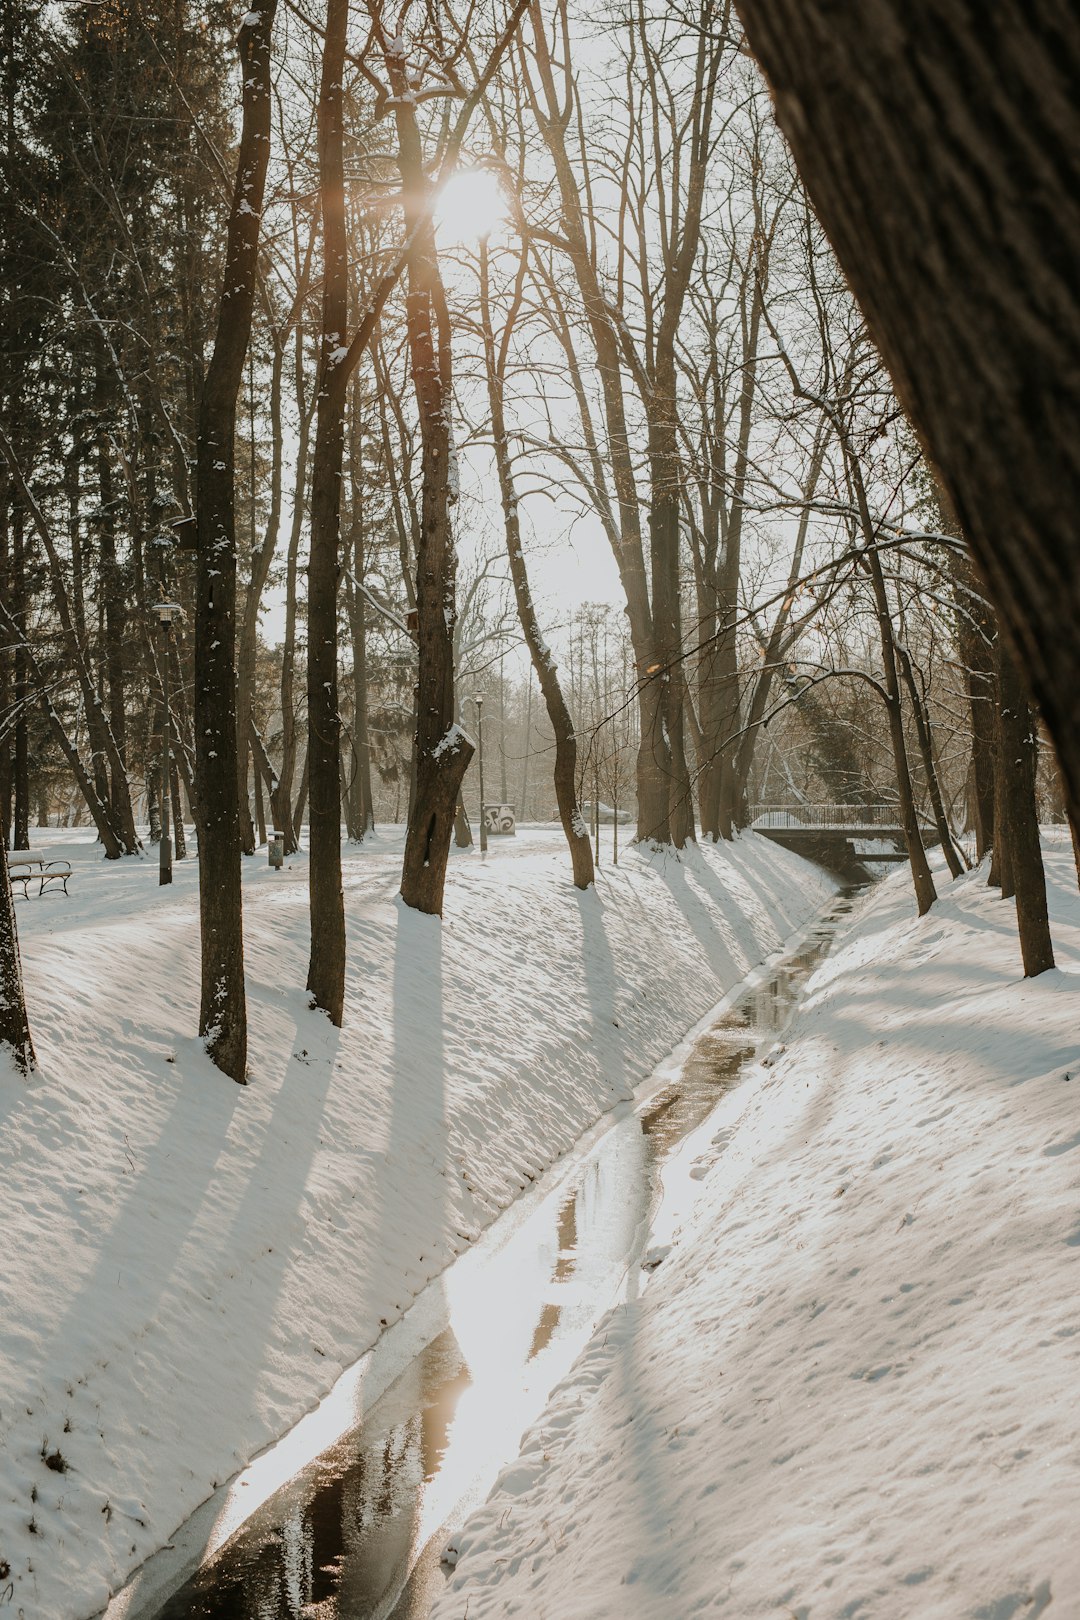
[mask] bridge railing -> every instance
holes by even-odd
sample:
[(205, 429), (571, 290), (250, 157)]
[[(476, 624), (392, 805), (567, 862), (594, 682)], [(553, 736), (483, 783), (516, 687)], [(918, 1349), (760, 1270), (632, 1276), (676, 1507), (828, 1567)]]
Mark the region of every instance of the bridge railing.
[(843, 804), (750, 805), (751, 826), (784, 830), (836, 830), (878, 828), (895, 833), (900, 827), (899, 808), (890, 804), (861, 805)]

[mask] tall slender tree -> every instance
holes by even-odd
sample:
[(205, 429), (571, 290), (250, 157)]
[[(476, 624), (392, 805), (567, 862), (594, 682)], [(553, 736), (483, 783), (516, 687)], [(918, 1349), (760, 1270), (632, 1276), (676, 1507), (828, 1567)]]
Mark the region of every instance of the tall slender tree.
[(203, 390), (198, 429), (196, 510), (198, 545), (195, 616), (195, 744), (199, 799), (199, 849), (201, 964), (200, 1031), (213, 1062), (236, 1082), (246, 1083), (247, 1023), (244, 972), (236, 718), (236, 604), (235, 441), (237, 410), (257, 288), (259, 237), (271, 137), (271, 39), (277, 0), (260, 0), (260, 10), (245, 13), (238, 36), (243, 92), (243, 116), (214, 349)]
[(309, 890), (311, 938), (307, 985), (313, 1001), (340, 1027), (344, 1009), (345, 936), (341, 870), (341, 772), (337, 612), (340, 569), (340, 525), (346, 401), (350, 372), (346, 365), (349, 274), (344, 171), (344, 83), (349, 0), (328, 0), (318, 110), (318, 143), (323, 255), (323, 299), (315, 444), (312, 463), (310, 556), (308, 574), (307, 696), (308, 700)]

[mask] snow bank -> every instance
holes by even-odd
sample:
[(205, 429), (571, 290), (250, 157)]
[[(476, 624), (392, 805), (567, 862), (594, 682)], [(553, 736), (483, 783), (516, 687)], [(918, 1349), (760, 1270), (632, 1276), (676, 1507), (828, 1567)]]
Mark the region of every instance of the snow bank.
[(479, 1230), (655, 1064), (712, 1003), (811, 916), (831, 889), (822, 873), (755, 836), (678, 860), (630, 852), (584, 896), (572, 888), (561, 837), (543, 829), (452, 862), (444, 925), (405, 910), (397, 898), (401, 844), (380, 842), (345, 856), (349, 957), (346, 1026), (339, 1032), (306, 1006), (307, 864), (294, 859), (282, 874), (245, 862), (246, 943), (251, 1023), (251, 1085), (241, 1089), (212, 1069), (192, 1032), (198, 997), (196, 872), (178, 863), (174, 888), (158, 891), (155, 860), (102, 863), (87, 835), (42, 832), (34, 846), (72, 859), (71, 894), (19, 902), (27, 988), (41, 1071), (30, 1083), (0, 1071), (0, 1599), (26, 1620), (84, 1618), (222, 1481), (294, 1422)]
[(608, 1317), (491, 1498), (455, 1540), (461, 1555), (437, 1619), (684, 1620), (699, 1614), (815, 1620), (1021, 1620), (1080, 1613), (1080, 908), (1070, 850), (1048, 851), (1060, 970), (1020, 981), (1014, 911), (973, 874), (950, 887), (920, 923), (904, 871), (872, 893), (848, 938), (816, 973), (782, 1058), (761, 1071), (742, 1123), (728, 1144), (703, 1137), (692, 1150), (712, 1163), (692, 1218), (644, 1296)]

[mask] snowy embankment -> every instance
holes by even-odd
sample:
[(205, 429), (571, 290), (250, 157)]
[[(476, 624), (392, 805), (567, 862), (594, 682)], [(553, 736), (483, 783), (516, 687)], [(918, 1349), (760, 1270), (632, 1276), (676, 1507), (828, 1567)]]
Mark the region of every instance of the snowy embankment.
[(180, 863), (172, 890), (157, 890), (156, 861), (101, 862), (88, 835), (42, 831), (34, 849), (72, 858), (71, 900), (52, 893), (17, 904), (40, 1072), (27, 1084), (5, 1065), (0, 1073), (0, 1598), (26, 1620), (84, 1620), (208, 1493), (296, 1420), (480, 1229), (654, 1066), (713, 1002), (811, 917), (832, 889), (824, 874), (754, 835), (677, 860), (631, 852), (586, 895), (573, 890), (561, 838), (545, 829), (452, 861), (444, 925), (405, 910), (397, 898), (400, 842), (379, 842), (345, 856), (349, 956), (346, 1026), (339, 1032), (306, 1006), (307, 863), (274, 874), (261, 859), (245, 863), (246, 948), (250, 999), (250, 1086), (241, 1089), (212, 1069), (193, 1033), (198, 995), (196, 870)]
[(696, 1208), (644, 1296), (609, 1315), (486, 1505), (455, 1540), (461, 1555), (436, 1620), (686, 1620), (698, 1614), (814, 1620), (1019, 1620), (1080, 1614), (1080, 902), (1068, 846), (1048, 849), (1059, 970), (1021, 981), (1013, 906), (985, 888), (985, 871), (960, 879), (919, 922), (905, 870), (871, 893), (851, 931), (813, 978), (782, 1057), (761, 1070), (740, 1125), (726, 1144), (707, 1130), (686, 1147), (709, 1166)]

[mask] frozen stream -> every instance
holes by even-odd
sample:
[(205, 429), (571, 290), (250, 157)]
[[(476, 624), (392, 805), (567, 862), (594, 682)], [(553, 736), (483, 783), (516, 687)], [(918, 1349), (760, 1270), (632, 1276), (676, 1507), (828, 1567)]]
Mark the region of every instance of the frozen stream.
[(727, 1097), (761, 1049), (775, 1042), (792, 1016), (804, 983), (853, 905), (850, 895), (837, 896), (800, 945), (718, 1015), (638, 1105), (606, 1121), (447, 1270), (296, 1430), (214, 1497), (109, 1606), (108, 1620), (397, 1620), (425, 1617), (442, 1578), (439, 1557), (447, 1535), (485, 1495), (608, 1308), (643, 1285), (642, 1263), (662, 1193), (666, 1225), (694, 1190), (685, 1166), (662, 1183), (680, 1145)]

